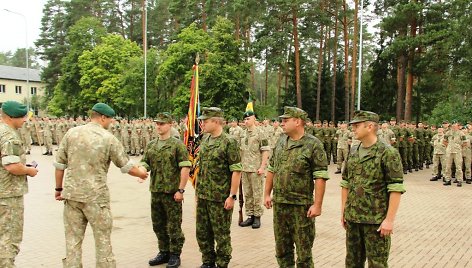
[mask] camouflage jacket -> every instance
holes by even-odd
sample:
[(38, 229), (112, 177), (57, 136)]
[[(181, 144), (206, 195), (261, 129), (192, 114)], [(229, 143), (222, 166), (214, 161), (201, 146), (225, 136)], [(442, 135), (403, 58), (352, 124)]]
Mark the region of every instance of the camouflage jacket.
[(340, 129), (336, 131), (336, 136), (338, 141), (337, 148), (342, 149), (347, 149), (349, 148), (349, 144), (348, 142), (350, 138), (350, 131), (346, 129), (347, 130), (344, 130)]
[(446, 153), (461, 153), (462, 151), (462, 144), (466, 142), (466, 138), (464, 134), (460, 131), (450, 130), (445, 133), (445, 139), (447, 139), (448, 143), (446, 150)]
[(213, 138), (209, 135), (205, 135), (202, 139), (198, 156), (199, 170), (196, 188), (196, 194), (198, 198), (213, 201), (224, 202), (230, 193), (232, 172), (235, 171), (241, 171), (242, 169), (240, 154), (236, 140), (232, 138), (227, 134), (223, 132), (220, 136)]
[(403, 181), (403, 169), (399, 152), (391, 146), (379, 140), (375, 144), (371, 146), (369, 152), (361, 159), (358, 151), (360, 146), (353, 146), (348, 156), (347, 164), (344, 170), (341, 183), (341, 187), (348, 189), (348, 197), (345, 205), (344, 216), (345, 220), (357, 223), (372, 224), (380, 224), (385, 218), (388, 210), (389, 192), (405, 192)]
[(17, 130), (14, 129), (4, 123), (0, 123), (0, 153), (2, 164), (0, 167), (0, 198), (4, 198), (22, 196), (28, 192), (27, 175), (14, 175), (7, 171), (4, 166), (17, 163), (26, 163), (26, 158), (23, 143)]
[(66, 170), (65, 178), (63, 182), (63, 190), (62, 195), (64, 198), (79, 202), (109, 202), (109, 191), (106, 183), (107, 179), (107, 173), (111, 162), (121, 169), (121, 173), (127, 173), (134, 166), (125, 152), (120, 141), (109, 132), (98, 124), (92, 122), (85, 125), (76, 127), (68, 131), (64, 137), (58, 149), (54, 166), (60, 170)]
[(262, 151), (269, 151), (270, 149), (267, 139), (262, 128), (256, 128), (252, 131), (247, 129), (242, 133), (240, 146), (241, 152), (242, 172), (257, 172), (261, 165), (262, 159)]
[(302, 205), (313, 204), (314, 179), (321, 178), (327, 180), (329, 179), (327, 168), (327, 157), (320, 140), (309, 134), (305, 134), (300, 140), (292, 141), (288, 136), (284, 136), (279, 139), (273, 153), (268, 170), (274, 174), (273, 197), (274, 202), (279, 203)]
[(230, 127), (229, 130), (229, 135), (235, 139), (238, 143), (239, 146), (241, 141), (241, 136), (243, 132), (243, 129), (239, 126), (235, 126), (237, 127)]
[(437, 134), (433, 136), (431, 143), (433, 143), (433, 154), (440, 155), (444, 155), (446, 152), (446, 145), (444, 145), (444, 134), (442, 135)]
[(149, 188), (151, 192), (175, 193), (179, 189), (180, 181), (180, 171), (182, 167), (190, 167), (191, 163), (188, 158), (188, 153), (183, 142), (171, 136), (169, 139), (163, 141), (156, 139), (152, 140), (147, 146), (145, 150), (144, 155), (141, 161), (141, 165), (151, 172), (150, 186)]

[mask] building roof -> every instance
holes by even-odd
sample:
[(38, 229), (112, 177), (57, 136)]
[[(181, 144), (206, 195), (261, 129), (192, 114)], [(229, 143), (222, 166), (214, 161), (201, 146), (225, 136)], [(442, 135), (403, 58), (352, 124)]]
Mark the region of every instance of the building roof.
[[(5, 79), (22, 81), (26, 81), (27, 79), (27, 70), (26, 68), (14, 67), (10, 66), (0, 65), (0, 79)], [(29, 81), (40, 82), (41, 82), (40, 75), (40, 70), (32, 69), (30, 67), (29, 72)]]

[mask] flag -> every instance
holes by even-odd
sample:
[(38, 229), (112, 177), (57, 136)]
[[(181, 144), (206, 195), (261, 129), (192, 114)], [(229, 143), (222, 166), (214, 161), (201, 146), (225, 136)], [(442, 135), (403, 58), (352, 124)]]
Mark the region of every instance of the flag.
[(250, 112), (254, 113), (253, 102), (250, 95), (249, 94), (249, 99), (247, 104), (245, 112)]
[(191, 82), (190, 91), (190, 99), (188, 112), (187, 116), (186, 129), (184, 135), (184, 142), (186, 146), (192, 166), (190, 171), (190, 175), (189, 179), (194, 187), (195, 187), (196, 180), (198, 172), (198, 167), (197, 158), (199, 149), (200, 135), (201, 131), (201, 127), (197, 119), (200, 114), (199, 89), (199, 79), (198, 58), (198, 54), (197, 57), (196, 63), (193, 67), (193, 74)]

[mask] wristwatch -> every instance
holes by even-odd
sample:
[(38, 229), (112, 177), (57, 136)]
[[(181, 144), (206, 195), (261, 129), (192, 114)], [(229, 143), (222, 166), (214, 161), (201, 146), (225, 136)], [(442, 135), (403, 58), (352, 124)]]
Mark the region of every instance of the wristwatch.
[(237, 200), (237, 195), (235, 194), (228, 196), (230, 197), (234, 200)]
[(178, 192), (182, 194), (185, 192), (185, 189), (178, 189)]
[(55, 188), (55, 191), (61, 192), (63, 189), (62, 187), (57, 187), (59, 188)]

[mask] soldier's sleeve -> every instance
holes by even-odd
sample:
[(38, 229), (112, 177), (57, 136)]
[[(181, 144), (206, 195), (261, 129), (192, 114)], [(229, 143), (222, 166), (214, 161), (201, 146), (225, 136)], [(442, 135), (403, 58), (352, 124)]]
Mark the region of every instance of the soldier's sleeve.
[(189, 154), (183, 142), (179, 140), (177, 148), (177, 154), (178, 166), (182, 168), (183, 167), (191, 167), (192, 165), (192, 164), (189, 160)]
[(114, 136), (111, 136), (110, 139), (111, 139), (110, 158), (113, 163), (120, 169), (123, 174), (127, 173), (133, 168), (134, 164), (129, 158), (125, 151), (123, 146), (119, 140)]
[(152, 140), (146, 147), (143, 154), (143, 157), (140, 162), (139, 165), (143, 166), (145, 169), (149, 171), (150, 169), (150, 165), (149, 158), (148, 154), (149, 150), (150, 147), (153, 142)]
[(9, 139), (10, 140), (5, 140), (1, 145), (2, 166), (6, 166), (12, 164), (20, 163), (21, 161), (20, 155), (22, 147), (22, 145), (21, 141), (17, 140), (13, 140)]
[(323, 146), (321, 142), (316, 141), (313, 148), (312, 155), (312, 164), (311, 162), (313, 174), (313, 179), (317, 179), (321, 178), (325, 180), (329, 179), (328, 169), (328, 165), (326, 153)]
[(227, 156), (229, 167), (231, 172), (238, 171), (242, 171), (242, 166), (239, 149), (236, 140), (232, 138), (229, 138), (229, 141), (227, 147)]
[(403, 168), (399, 152), (393, 148), (387, 148), (382, 158), (382, 163), (384, 170), (385, 181), (386, 181), (388, 192), (398, 192), (403, 193), (406, 191), (403, 182)]
[(270, 151), (270, 148), (267, 135), (265, 135), (262, 131), (260, 132), (259, 133), (260, 150), (261, 151)]
[(59, 170), (63, 170), (67, 169), (68, 157), (67, 153), (68, 147), (68, 138), (70, 134), (69, 133), (71, 132), (67, 132), (64, 136), (59, 146), (57, 151), (55, 160), (53, 164), (56, 169)]

